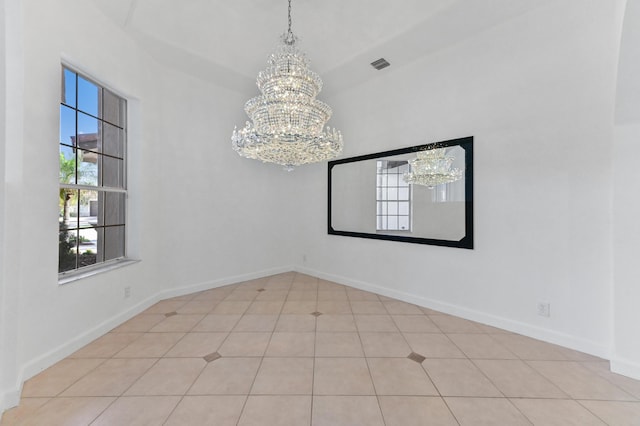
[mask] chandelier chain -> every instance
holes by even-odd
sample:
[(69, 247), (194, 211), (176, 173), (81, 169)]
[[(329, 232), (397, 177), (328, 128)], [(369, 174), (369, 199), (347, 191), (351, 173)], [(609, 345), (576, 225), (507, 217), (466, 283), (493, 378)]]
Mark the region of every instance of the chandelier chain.
[(294, 38), (292, 30), (292, 26), (291, 9), (291, 0), (288, 0), (288, 25), (287, 40), (290, 42), (294, 40)]

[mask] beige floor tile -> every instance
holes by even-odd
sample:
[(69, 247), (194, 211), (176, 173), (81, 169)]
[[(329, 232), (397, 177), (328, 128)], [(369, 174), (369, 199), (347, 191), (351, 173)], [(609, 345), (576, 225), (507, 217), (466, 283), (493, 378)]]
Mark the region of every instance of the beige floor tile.
[(185, 396), (178, 405), (168, 419), (164, 426), (201, 426), (205, 425), (226, 426), (236, 426), (246, 399), (246, 396), (230, 396), (221, 395), (217, 396)]
[(574, 400), (534, 399), (523, 399), (518, 398), (510, 400), (534, 425), (557, 426), (606, 426), (604, 423)]
[(440, 397), (398, 396), (379, 396), (379, 400), (386, 426), (457, 426), (458, 424), (454, 417), (444, 402)]
[(317, 301), (317, 311), (318, 311), (324, 314), (351, 314), (352, 312), (350, 304), (348, 301)]
[(413, 351), (427, 358), (465, 358), (465, 355), (450, 341), (446, 335), (439, 333), (404, 333), (404, 336)]
[(122, 397), (118, 399), (98, 417), (92, 426), (103, 426), (124, 425), (131, 426), (154, 425), (162, 425), (181, 399), (177, 396), (141, 396), (139, 397)]
[(78, 380), (95, 369), (106, 360), (102, 359), (71, 359), (67, 358), (57, 363), (25, 382), (22, 393), (22, 397), (52, 397), (58, 395)]
[(234, 328), (232, 332), (270, 332), (274, 330), (276, 323), (278, 319), (278, 315), (269, 314), (271, 315), (263, 314), (265, 315), (244, 314)]
[(115, 355), (116, 358), (158, 358), (164, 356), (186, 333), (147, 333), (140, 337)]
[(251, 388), (261, 361), (260, 358), (224, 358), (224, 357), (211, 362), (207, 365), (188, 392), (189, 395), (247, 395)]
[(232, 289), (224, 287), (219, 288), (207, 290), (199, 293), (191, 301), (216, 301), (218, 302), (223, 300), (227, 295), (231, 293)]
[(314, 332), (316, 329), (316, 317), (308, 314), (284, 314), (279, 316), (278, 322), (276, 323), (275, 332)]
[(227, 332), (232, 330), (240, 319), (242, 315), (238, 314), (208, 314), (190, 331), (195, 332)]
[(640, 400), (640, 380), (636, 380), (610, 371), (610, 365), (608, 361), (597, 361), (593, 362), (582, 362), (581, 365), (599, 375), (622, 389), (631, 395)]
[(316, 358), (314, 372), (314, 395), (374, 395), (374, 389), (367, 364), (364, 358)]
[(284, 304), (284, 301), (260, 301), (256, 300), (250, 305), (245, 314), (279, 314)]
[(387, 311), (382, 303), (378, 301), (351, 301), (351, 307), (353, 314), (373, 314), (382, 315), (387, 314)]
[(398, 332), (361, 332), (360, 335), (363, 349), (366, 357), (407, 357), (412, 351), (402, 334)]
[(286, 301), (282, 309), (282, 314), (309, 314), (316, 311), (317, 306), (317, 302), (314, 300), (307, 300), (305, 301)]
[(313, 396), (313, 407), (312, 426), (384, 426), (384, 422), (382, 416), (376, 397), (372, 396)]
[(195, 296), (197, 294), (192, 293), (190, 294), (189, 294), (173, 297), (172, 298), (164, 299), (166, 301), (184, 301), (186, 302), (192, 300)]
[(188, 333), (174, 346), (164, 356), (176, 358), (180, 357), (195, 358), (200, 358), (205, 356), (218, 350), (218, 349), (229, 333)]
[(359, 332), (395, 332), (399, 331), (390, 315), (353, 315)]
[(389, 314), (396, 315), (419, 315), (424, 314), (418, 306), (412, 304), (399, 301), (388, 301), (384, 302), (384, 306)]
[(264, 355), (272, 333), (266, 332), (232, 332), (217, 351), (223, 356), (227, 356), (260, 357)]
[(226, 301), (226, 300), (217, 304), (211, 313), (214, 314), (244, 314), (252, 302), (253, 301)]
[(274, 332), (267, 348), (265, 355), (267, 357), (314, 357), (315, 337), (315, 333), (311, 332), (305, 332), (301, 333), (295, 332)]
[(599, 357), (582, 352), (562, 347), (558, 347), (558, 349), (563, 356), (568, 360), (577, 361), (589, 362), (593, 362), (606, 361)]
[(154, 365), (127, 390), (123, 395), (127, 396), (168, 395), (184, 395), (208, 363), (202, 358), (166, 358), (160, 360)]
[(281, 290), (265, 290), (267, 291), (260, 292), (254, 301), (271, 301), (276, 302), (274, 301), (284, 302), (287, 298), (289, 292)]
[(288, 294), (286, 301), (308, 301), (317, 302), (317, 291), (292, 290)]
[(507, 426), (530, 426), (531, 424), (510, 402), (507, 398), (464, 398), (446, 397), (445, 400), (449, 408), (457, 419), (461, 426)]
[(134, 317), (117, 327), (112, 330), (112, 333), (125, 333), (146, 332), (152, 328), (157, 324), (165, 319), (167, 317), (163, 314), (141, 314)]
[(95, 340), (70, 356), (70, 358), (109, 358), (113, 356), (118, 352), (142, 335), (142, 333), (108, 333), (103, 336)]
[(446, 335), (456, 346), (464, 352), (467, 357), (474, 359), (517, 359), (517, 356), (504, 347), (489, 335), (485, 334), (458, 334), (452, 333)]
[(267, 282), (264, 286), (265, 289), (269, 291), (288, 291), (291, 287), (292, 283), (290, 279), (289, 281), (271, 281)]
[(351, 302), (358, 301), (381, 301), (377, 294), (365, 291), (354, 289), (347, 288), (347, 296)]
[(204, 318), (204, 314), (177, 314), (166, 318), (166, 319), (159, 323), (150, 330), (150, 332), (160, 332), (164, 333), (171, 332), (188, 332), (192, 330), (194, 326)]
[(318, 282), (318, 291), (333, 290), (346, 290), (346, 286), (337, 283), (325, 280), (320, 279)]
[(393, 320), (400, 331), (410, 333), (440, 333), (440, 329), (425, 315), (392, 315)]
[[(63, 425), (75, 426), (88, 425), (116, 399), (111, 397), (90, 397), (64, 398), (60, 398), (54, 398), (38, 409), (33, 415), (27, 418), (19, 426), (28, 426)], [(3, 425), (5, 420), (3, 416)]]
[(79, 380), (61, 394), (63, 396), (120, 396), (133, 383), (155, 364), (158, 359), (147, 358), (145, 359), (111, 359), (106, 361), (97, 368)]
[(224, 302), (231, 301), (253, 301), (257, 297), (259, 293), (255, 290), (236, 289), (224, 298)]
[(323, 314), (317, 318), (317, 331), (322, 332), (357, 332), (354, 316), (351, 314)]
[(314, 362), (313, 358), (264, 358), (258, 372), (251, 390), (251, 394), (258, 395), (311, 395), (313, 378)]
[(295, 283), (310, 284), (317, 284), (319, 280), (318, 278), (310, 275), (298, 272), (296, 272), (293, 279), (294, 285)]
[(519, 360), (475, 360), (474, 363), (492, 382), (502, 393), (508, 397), (533, 398), (568, 398), (568, 395), (563, 392), (556, 386), (523, 361)]
[(313, 282), (300, 282), (294, 281), (290, 287), (290, 291), (297, 291), (316, 292), (318, 288), (317, 279)]
[(432, 315), (445, 315), (443, 312), (439, 311), (424, 307), (420, 307), (420, 310), (424, 313), (431, 316)]
[(322, 291), (317, 291), (317, 301), (348, 301), (347, 294), (346, 290), (326, 290)]
[(446, 315), (434, 315), (429, 318), (445, 333), (481, 333), (483, 332), (478, 323), (454, 316)]
[(317, 357), (363, 357), (364, 354), (358, 333), (344, 332), (316, 332), (315, 355)]
[(309, 425), (311, 418), (311, 396), (287, 395), (282, 396), (270, 395), (250, 395), (247, 401), (237, 426), (292, 426)]
[(566, 360), (566, 356), (562, 352), (559, 346), (537, 340), (520, 335), (514, 334), (495, 334), (492, 337), (520, 358), (524, 360)]
[(368, 358), (368, 363), (375, 389), (377, 395), (402, 395), (409, 396), (438, 395), (438, 392), (420, 364), (406, 358)]
[(186, 301), (179, 301), (165, 300), (157, 303), (144, 311), (144, 314), (164, 314), (174, 312), (181, 307), (187, 303)]
[(257, 279), (249, 280), (237, 284), (233, 284), (226, 287), (230, 287), (234, 290), (252, 290), (256, 291), (265, 287), (263, 286), (268, 282), (268, 278), (259, 278)]
[(2, 415), (0, 421), (0, 426), (18, 426), (23, 424), (26, 420), (34, 415), (38, 409), (51, 400), (51, 398), (46, 398), (22, 398), (20, 401), (18, 406), (6, 410)]
[(635, 399), (629, 394), (600, 376), (581, 365), (580, 363), (571, 361), (529, 361), (528, 364), (569, 395), (575, 399), (629, 400)]
[(193, 300), (188, 302), (175, 311), (179, 314), (208, 314), (214, 309), (218, 302), (209, 300)]
[[(611, 372), (607, 360), (389, 298), (297, 273), (287, 273), (164, 300), (25, 383), (21, 405), (5, 413), (2, 426), (90, 424), (99, 416), (98, 424), (161, 424), (170, 415), (167, 425), (236, 424), (368, 425), (385, 424), (408, 426), (416, 424), (508, 425), (529, 424), (557, 425), (639, 424), (640, 382)], [(413, 351), (421, 363), (406, 358)]]
[(499, 397), (503, 396), (500, 392), (487, 378), (479, 369), (468, 360), (464, 359), (427, 359), (422, 364), (441, 395), (445, 396), (490, 397)]
[(640, 402), (602, 401), (579, 401), (583, 406), (596, 415), (605, 422), (610, 425), (621, 426), (636, 426), (640, 425)]

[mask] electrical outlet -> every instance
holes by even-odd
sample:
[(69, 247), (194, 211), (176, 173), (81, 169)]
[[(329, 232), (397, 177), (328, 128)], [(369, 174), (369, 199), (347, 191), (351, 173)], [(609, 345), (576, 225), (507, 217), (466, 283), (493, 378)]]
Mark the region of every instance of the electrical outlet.
[(124, 290), (124, 298), (129, 298), (131, 294), (131, 288), (129, 287), (125, 287)]
[(545, 317), (550, 317), (550, 302), (540, 301), (537, 305), (537, 309), (538, 315)]
[(303, 253), (302, 258), (303, 263), (306, 263), (307, 259), (307, 255), (305, 253), (304, 255)]

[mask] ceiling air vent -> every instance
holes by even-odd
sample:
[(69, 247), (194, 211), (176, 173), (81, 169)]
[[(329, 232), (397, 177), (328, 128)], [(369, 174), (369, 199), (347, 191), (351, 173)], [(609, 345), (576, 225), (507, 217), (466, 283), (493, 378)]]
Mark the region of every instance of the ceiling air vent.
[(381, 58), (377, 60), (371, 63), (371, 64), (376, 70), (380, 70), (389, 66), (390, 66), (390, 63), (386, 60), (383, 58)]

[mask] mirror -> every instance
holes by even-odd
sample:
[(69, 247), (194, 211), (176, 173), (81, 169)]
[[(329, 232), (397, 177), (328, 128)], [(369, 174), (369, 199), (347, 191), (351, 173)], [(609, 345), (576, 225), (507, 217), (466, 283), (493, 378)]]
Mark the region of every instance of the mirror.
[(328, 162), (328, 234), (473, 249), (473, 137), (457, 139), (332, 161)]

